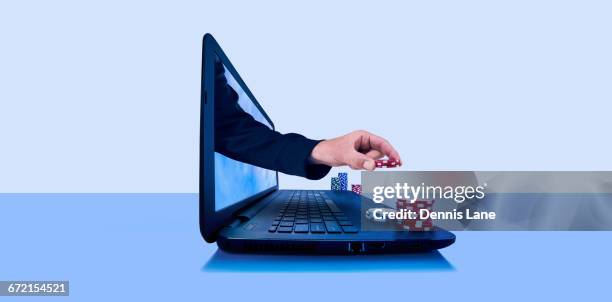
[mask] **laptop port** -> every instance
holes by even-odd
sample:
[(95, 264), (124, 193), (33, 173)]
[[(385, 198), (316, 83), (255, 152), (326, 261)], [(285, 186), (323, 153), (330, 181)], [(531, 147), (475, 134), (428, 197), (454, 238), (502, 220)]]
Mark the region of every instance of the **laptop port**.
[(383, 242), (369, 242), (365, 244), (366, 249), (369, 251), (380, 251), (384, 250), (385, 246), (385, 243)]
[(364, 247), (363, 243), (359, 242), (350, 242), (348, 245), (349, 252), (354, 253), (360, 253), (364, 251)]

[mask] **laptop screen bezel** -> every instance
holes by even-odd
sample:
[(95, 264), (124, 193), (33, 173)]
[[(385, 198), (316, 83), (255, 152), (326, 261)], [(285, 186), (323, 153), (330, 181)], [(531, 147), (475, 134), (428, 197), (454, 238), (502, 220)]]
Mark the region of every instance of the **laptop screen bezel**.
[[(274, 124), (253, 95), (215, 39), (210, 34), (206, 34), (203, 39), (201, 93), (200, 134), (199, 185), (199, 219), (200, 231), (207, 242), (215, 242), (217, 233), (220, 229), (231, 222), (240, 210), (252, 204), (265, 195), (278, 189), (278, 173), (276, 173), (276, 185), (272, 187), (217, 211), (215, 207), (214, 138), (214, 79), (215, 68), (214, 59), (215, 55), (220, 59), (224, 66), (232, 75), (237, 82), (274, 130)], [(232, 180), (239, 186), (240, 181)]]

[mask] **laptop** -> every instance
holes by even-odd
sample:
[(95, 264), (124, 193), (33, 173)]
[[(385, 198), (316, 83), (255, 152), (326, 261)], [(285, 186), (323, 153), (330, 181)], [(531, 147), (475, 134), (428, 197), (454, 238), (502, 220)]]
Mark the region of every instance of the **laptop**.
[(437, 228), (424, 232), (397, 231), (393, 229), (371, 230), (365, 228), (363, 208), (373, 201), (350, 191), (308, 190), (279, 190), (277, 172), (234, 160), (215, 151), (215, 133), (214, 129), (215, 109), (215, 74), (223, 74), (227, 83), (238, 95), (238, 105), (256, 120), (274, 130), (274, 124), (253, 95), (212, 35), (206, 34), (203, 40), (200, 142), (199, 197), (200, 232), (207, 242), (216, 242), (220, 249), (230, 252), (301, 254), (347, 254), (400, 253), (435, 250), (451, 245), (456, 237), (450, 232)]

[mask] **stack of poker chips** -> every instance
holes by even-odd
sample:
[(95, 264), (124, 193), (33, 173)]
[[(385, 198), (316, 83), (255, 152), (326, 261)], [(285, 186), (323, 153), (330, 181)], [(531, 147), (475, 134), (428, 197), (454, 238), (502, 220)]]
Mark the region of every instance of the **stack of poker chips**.
[(426, 209), (430, 211), (433, 209), (434, 200), (416, 200), (412, 203), (404, 199), (397, 199), (396, 206), (397, 210), (408, 210), (417, 214), (415, 219), (396, 220), (402, 229), (410, 231), (431, 231), (433, 228), (433, 224), (431, 218), (425, 219), (420, 219), (420, 209)]
[(345, 191), (348, 189), (348, 173), (344, 172), (339, 172), (341, 173), (338, 173), (339, 184), (340, 186), (340, 190)]
[(340, 182), (338, 177), (332, 177), (331, 180), (331, 190), (334, 191), (339, 191), (341, 187), (340, 186)]
[[(332, 177), (331, 180), (331, 190), (336, 191), (347, 191), (348, 189), (348, 173), (344, 172), (340, 172), (337, 177)], [(352, 184), (351, 186), (351, 190), (357, 194), (361, 194), (361, 185), (359, 184)]]
[(352, 184), (351, 187), (351, 191), (357, 194), (361, 195), (362, 191), (362, 187), (361, 184)]

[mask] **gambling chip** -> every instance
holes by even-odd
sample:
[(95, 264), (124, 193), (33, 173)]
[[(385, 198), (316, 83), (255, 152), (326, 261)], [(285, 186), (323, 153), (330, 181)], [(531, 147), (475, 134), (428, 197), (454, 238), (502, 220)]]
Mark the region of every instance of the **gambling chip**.
[(338, 172), (339, 186), (339, 190), (346, 191), (348, 188), (348, 173), (344, 172), (340, 172), (339, 174)]
[(331, 190), (334, 191), (339, 191), (340, 189), (340, 182), (338, 178), (339, 177), (332, 177), (331, 180)]
[[(417, 219), (413, 219), (397, 220), (397, 224), (403, 229), (409, 231), (429, 231), (433, 230), (433, 223), (430, 218), (426, 219), (421, 219), (417, 215)], [(414, 212), (418, 214), (421, 209), (426, 209), (432, 211), (435, 200), (416, 200), (413, 202), (403, 199), (397, 199), (396, 204), (397, 210), (408, 210)]]
[(352, 184), (351, 187), (351, 191), (357, 194), (361, 195), (362, 191), (362, 187), (361, 184)]
[(394, 168), (398, 166), (400, 164), (398, 160), (392, 159), (385, 159), (383, 160), (375, 160), (375, 164), (376, 168)]

